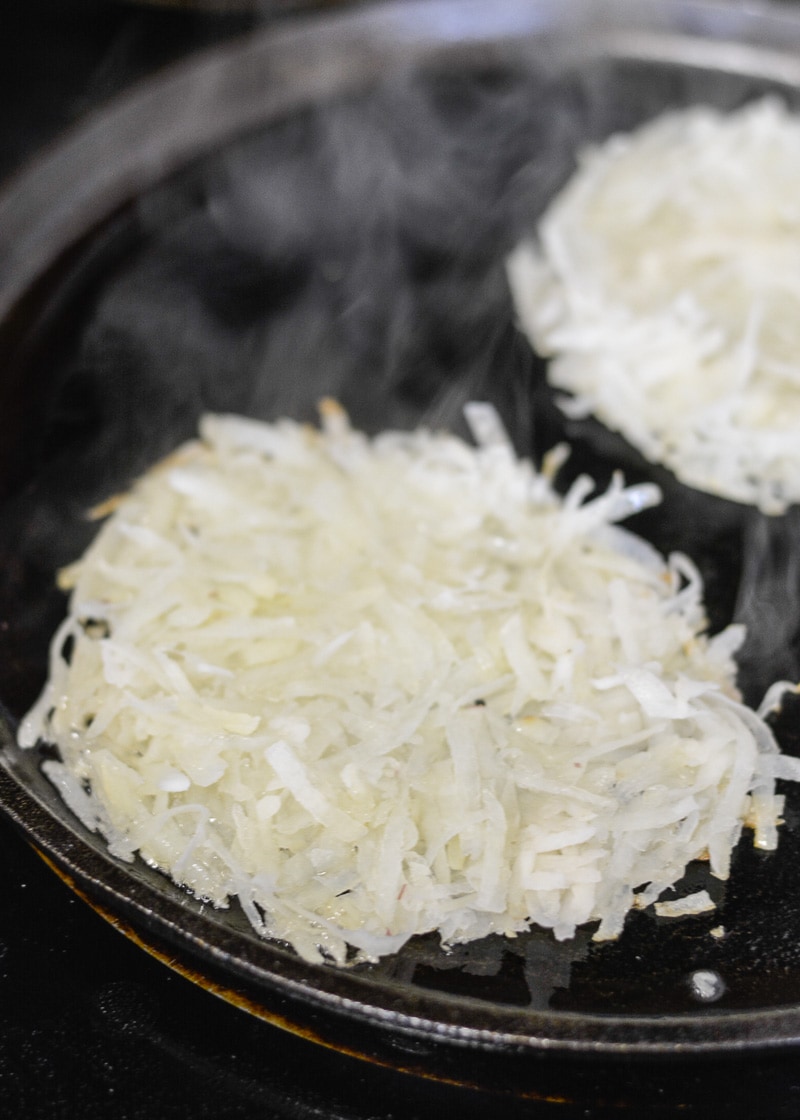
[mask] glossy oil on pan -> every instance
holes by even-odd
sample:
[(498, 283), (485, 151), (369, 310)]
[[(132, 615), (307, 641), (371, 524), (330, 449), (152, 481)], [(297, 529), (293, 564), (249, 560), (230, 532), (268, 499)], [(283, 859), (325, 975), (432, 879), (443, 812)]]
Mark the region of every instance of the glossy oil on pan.
[[(753, 622), (742, 662), (742, 688), (751, 702), (777, 677), (798, 678), (797, 510), (775, 519), (686, 489), (591, 422), (567, 422), (553, 405), (538, 361), (515, 329), (502, 260), (573, 168), (576, 149), (670, 108), (702, 101), (730, 109), (769, 91), (800, 103), (800, 21), (787, 10), (689, 3), (620, 5), (429, 0), (291, 22), (224, 46), (156, 77), (85, 122), (6, 186), (0, 202), (0, 693), (3, 704), (0, 805), (77, 892), (163, 959), (253, 1012), (330, 1045), (403, 1069), (462, 1083), (525, 1093), (533, 1061), (715, 1056), (790, 1046), (800, 1033), (800, 797), (790, 791), (778, 854), (757, 853), (745, 837), (726, 885), (693, 866), (683, 886), (708, 888), (719, 909), (683, 922), (635, 913), (617, 943), (593, 944), (590, 929), (565, 944), (536, 929), (511, 941), (495, 937), (444, 953), (434, 936), (416, 939), (393, 958), (345, 970), (307, 964), (280, 945), (259, 941), (237, 909), (214, 912), (141, 863), (120, 864), (70, 814), (40, 772), (41, 754), (15, 748), (15, 725), (44, 682), (48, 640), (65, 609), (53, 574), (83, 550), (95, 529), (85, 513), (189, 436), (204, 409), (309, 419), (320, 395), (336, 395), (366, 430), (426, 423), (460, 430), (462, 403), (480, 397), (496, 404), (522, 453), (537, 454), (564, 437), (575, 445), (574, 466), (603, 479), (621, 464), (630, 480), (653, 478), (664, 488), (664, 504), (630, 525), (665, 550), (686, 550), (704, 571), (712, 626), (738, 618)], [(784, 750), (797, 753), (796, 705), (787, 702), (776, 725)]]

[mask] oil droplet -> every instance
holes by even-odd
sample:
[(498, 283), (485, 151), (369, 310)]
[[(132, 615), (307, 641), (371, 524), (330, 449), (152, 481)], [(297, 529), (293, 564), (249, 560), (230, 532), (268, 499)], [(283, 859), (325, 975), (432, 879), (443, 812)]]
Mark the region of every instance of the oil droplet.
[(158, 1016), (157, 1005), (152, 993), (144, 985), (124, 980), (116, 980), (105, 984), (96, 991), (95, 1000), (96, 1006), (107, 1025), (122, 1034), (131, 1035), (151, 1035)]
[(702, 1002), (715, 1002), (723, 995), (726, 989), (725, 983), (721, 976), (715, 970), (697, 970), (690, 975), (689, 983), (692, 994), (696, 999)]

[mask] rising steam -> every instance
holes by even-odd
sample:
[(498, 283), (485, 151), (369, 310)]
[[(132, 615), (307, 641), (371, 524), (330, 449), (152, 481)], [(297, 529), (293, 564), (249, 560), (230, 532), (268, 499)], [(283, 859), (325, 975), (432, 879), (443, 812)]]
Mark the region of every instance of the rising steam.
[[(598, 59), (562, 73), (519, 50), (471, 68), (392, 74), (376, 88), (309, 109), (242, 140), (145, 196), (122, 219), (124, 252), (113, 247), (100, 286), (89, 285), (62, 313), (80, 325), (55, 360), (54, 389), (43, 406), (40, 445), (32, 450), (28, 487), (2, 510), (2, 535), (14, 541), (15, 561), (4, 565), (3, 609), (15, 634), (31, 631), (25, 614), (57, 567), (80, 553), (92, 531), (84, 513), (195, 432), (199, 416), (206, 410), (313, 419), (320, 397), (336, 396), (366, 430), (427, 424), (462, 431), (462, 407), (471, 398), (494, 403), (523, 454), (539, 454), (565, 435), (579, 443), (572, 470), (587, 468), (602, 480), (619, 461), (565, 426), (543, 381), (542, 366), (515, 328), (503, 262), (570, 172), (579, 147), (669, 107), (694, 102), (702, 91), (725, 108), (755, 92), (744, 77), (715, 74), (703, 88), (695, 71)], [(704, 568), (715, 625), (737, 617), (752, 628), (746, 656), (749, 695), (778, 675), (798, 676), (795, 620), (798, 594), (793, 515), (778, 523), (704, 504), (689, 492), (670, 487), (660, 519), (641, 522), (664, 551), (681, 546)], [(50, 614), (37, 613), (33, 647), (41, 647)], [(627, 471), (632, 480), (654, 474), (640, 462)], [(573, 54), (586, 54), (586, 33), (569, 44)]]

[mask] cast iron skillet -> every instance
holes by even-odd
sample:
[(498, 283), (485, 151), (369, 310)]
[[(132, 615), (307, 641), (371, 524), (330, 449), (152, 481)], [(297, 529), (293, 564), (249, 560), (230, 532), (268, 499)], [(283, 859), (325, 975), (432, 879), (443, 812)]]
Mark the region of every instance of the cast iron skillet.
[[(515, 330), (501, 261), (572, 167), (576, 147), (672, 107), (704, 100), (729, 108), (769, 91), (800, 99), (800, 20), (779, 9), (739, 10), (723, 4), (593, 5), (498, 0), (493, 4), (434, 0), (366, 9), (262, 32), (163, 74), (87, 121), (8, 185), (0, 199), (0, 683), (0, 807), (80, 894), (168, 962), (258, 1014), (326, 1043), (401, 1069), (525, 1095), (543, 1093), (543, 1061), (714, 1058), (793, 1045), (800, 1031), (800, 798), (789, 790), (780, 852), (764, 856), (742, 841), (729, 884), (711, 882), (702, 867), (691, 867), (681, 891), (707, 886), (719, 904), (717, 913), (677, 922), (636, 913), (617, 944), (593, 945), (590, 930), (561, 945), (539, 930), (509, 942), (497, 937), (444, 954), (434, 937), (419, 938), (394, 958), (344, 971), (306, 964), (281, 945), (259, 941), (236, 908), (213, 912), (141, 863), (119, 864), (71, 816), (38, 770), (42, 753), (17, 750), (14, 727), (45, 679), (47, 642), (65, 606), (53, 586), (55, 569), (81, 552), (95, 528), (84, 514), (192, 432), (203, 409), (309, 417), (319, 396), (334, 393), (367, 429), (424, 422), (459, 427), (462, 402), (479, 396), (495, 401), (523, 452), (536, 454), (566, 434), (577, 446), (572, 472), (589, 467), (601, 481), (620, 461), (631, 478), (656, 477), (666, 491), (663, 508), (634, 525), (663, 548), (690, 551), (706, 576), (712, 627), (739, 616), (755, 621), (740, 683), (753, 699), (776, 676), (797, 676), (797, 587), (792, 540), (796, 511), (772, 522), (738, 506), (688, 491), (595, 425), (566, 426), (550, 399), (540, 365)], [(787, 699), (777, 726), (785, 750), (795, 750), (796, 703)]]

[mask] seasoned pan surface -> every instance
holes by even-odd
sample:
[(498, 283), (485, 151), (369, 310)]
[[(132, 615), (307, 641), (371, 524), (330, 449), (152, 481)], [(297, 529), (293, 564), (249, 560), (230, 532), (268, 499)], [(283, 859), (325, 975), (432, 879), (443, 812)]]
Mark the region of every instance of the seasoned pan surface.
[[(77, 890), (148, 945), (256, 1013), (327, 1043), (384, 1063), (471, 1084), (522, 1090), (534, 1056), (645, 1058), (721, 1055), (793, 1044), (800, 1029), (800, 797), (790, 790), (778, 854), (757, 853), (745, 837), (726, 885), (693, 866), (680, 890), (708, 888), (719, 908), (683, 922), (634, 913), (618, 943), (594, 944), (589, 929), (565, 944), (536, 929), (512, 941), (495, 938), (444, 953), (433, 936), (415, 940), (395, 957), (343, 971), (304, 963), (280, 945), (259, 941), (237, 909), (212, 911), (142, 864), (118, 864), (70, 815), (39, 770), (41, 754), (15, 748), (15, 726), (45, 679), (48, 640), (65, 607), (53, 584), (56, 569), (79, 554), (95, 530), (84, 514), (189, 435), (204, 409), (310, 418), (320, 395), (336, 395), (367, 430), (424, 423), (460, 429), (462, 404), (477, 397), (494, 401), (522, 453), (537, 455), (563, 437), (576, 448), (565, 478), (587, 469), (601, 482), (621, 465), (630, 479), (654, 478), (664, 489), (664, 505), (631, 525), (663, 549), (687, 551), (704, 572), (712, 628), (736, 618), (751, 624), (739, 683), (752, 703), (775, 678), (798, 679), (796, 509), (778, 520), (687, 490), (596, 425), (564, 422), (549, 395), (541, 365), (515, 329), (502, 260), (571, 169), (579, 147), (669, 108), (703, 100), (728, 108), (769, 91), (800, 101), (800, 66), (780, 46), (800, 45), (800, 22), (776, 9), (749, 16), (720, 5), (641, 5), (636, 20), (616, 7), (509, 3), (491, 6), (452, 2), (389, 6), (283, 28), (225, 48), (156, 79), (81, 127), (8, 186), (0, 202), (0, 346), (4, 435), (0, 458), (0, 692), (3, 704), (0, 805)], [(789, 698), (775, 724), (785, 751), (798, 754), (797, 702)]]

